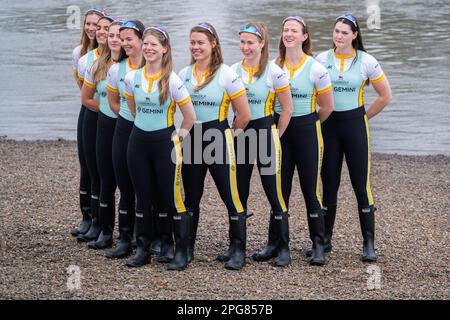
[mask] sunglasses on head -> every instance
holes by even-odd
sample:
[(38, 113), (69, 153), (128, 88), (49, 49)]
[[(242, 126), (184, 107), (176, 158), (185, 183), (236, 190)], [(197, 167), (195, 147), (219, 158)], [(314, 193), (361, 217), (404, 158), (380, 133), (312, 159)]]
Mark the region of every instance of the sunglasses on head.
[(336, 20), (343, 19), (350, 21), (355, 27), (356, 28), (358, 28), (357, 21), (356, 23), (356, 19), (353, 15), (349, 14), (344, 14), (346, 15), (342, 15), (336, 18)]
[(292, 20), (294, 20), (298, 22), (304, 26), (305, 28), (306, 26), (306, 24), (303, 18), (299, 16), (290, 16), (286, 18), (283, 21), (283, 26), (287, 21)]
[(253, 25), (249, 25), (251, 26), (244, 26), (240, 28), (239, 34), (244, 33), (249, 33), (253, 34), (257, 36), (261, 39), (263, 38), (262, 34), (259, 29), (255, 26)]
[(87, 10), (85, 14), (94, 13), (95, 13), (99, 14), (103, 16), (106, 15), (106, 9), (103, 7), (97, 6), (92, 8), (88, 10)]
[(204, 29), (208, 31), (215, 37), (215, 35), (213, 31), (210, 26), (211, 25), (209, 25), (206, 23), (201, 23), (196, 25), (193, 27), (198, 27)]
[(167, 41), (169, 39), (168, 34), (166, 28), (160, 25), (152, 25), (154, 26), (149, 27), (144, 30), (144, 34), (147, 30), (154, 30), (158, 31), (163, 34)]
[(142, 35), (142, 32), (136, 24), (132, 21), (127, 21), (123, 23), (119, 29), (119, 31), (126, 29), (132, 29), (136, 31), (141, 35)]

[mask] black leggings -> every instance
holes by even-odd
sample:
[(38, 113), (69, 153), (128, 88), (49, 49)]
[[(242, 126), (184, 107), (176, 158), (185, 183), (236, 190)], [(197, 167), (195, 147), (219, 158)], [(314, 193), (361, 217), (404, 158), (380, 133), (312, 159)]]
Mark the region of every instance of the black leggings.
[(91, 198), (96, 201), (98, 201), (100, 189), (100, 180), (97, 167), (96, 152), (96, 141), (97, 129), (98, 113), (86, 108), (84, 116), (83, 125), (82, 135), (84, 156), (87, 166), (90, 178), (91, 190)]
[(84, 152), (83, 133), (83, 127), (86, 107), (82, 105), (80, 109), (77, 125), (77, 142), (78, 156), (80, 167), (80, 181), (79, 185), (80, 201), (80, 208), (83, 212), (90, 207), (91, 189), (91, 185), (89, 173), (86, 161)]
[[(316, 112), (303, 116), (292, 117), (286, 130), (281, 138), (282, 152), (282, 165), (281, 169), (282, 179), (282, 189), (284, 198), (289, 208), (289, 200), (291, 192), (293, 176), (296, 166), (299, 177), (300, 185), (308, 213), (316, 213), (322, 210), (321, 196), (320, 191), (320, 175), (323, 153), (323, 144), (320, 121)], [(277, 122), (280, 115), (276, 114)]]
[(116, 119), (103, 114), (101, 111), (98, 115), (96, 152), (99, 176), (100, 176), (100, 206), (103, 203), (110, 203), (115, 207), (114, 199), (116, 187), (116, 181), (114, 173), (112, 158), (112, 144), (114, 132), (115, 131)]
[[(184, 157), (182, 174), (186, 203), (187, 207), (192, 210), (199, 210), (199, 206), (204, 188), (204, 182), (208, 168), (219, 192), (221, 198), (226, 206), (229, 213), (243, 213), (244, 209), (239, 198), (237, 184), (234, 145), (232, 134), (227, 121), (220, 122), (216, 120), (201, 124), (197, 124), (191, 129), (190, 136), (183, 144), (183, 153)], [(219, 147), (217, 150), (211, 151), (216, 141)], [(204, 158), (205, 155), (212, 155), (211, 159)], [(204, 141), (202, 140), (213, 140), (211, 141)]]
[(325, 147), (322, 172), (323, 188), (323, 201), (325, 206), (337, 204), (337, 193), (339, 189), (343, 159), (344, 154), (346, 161), (351, 181), (357, 200), (359, 207), (366, 207), (374, 204), (370, 186), (370, 174), (371, 156), (370, 135), (367, 116), (366, 117), (364, 106), (353, 110), (338, 112), (334, 111), (326, 121), (322, 125), (323, 135)]
[(235, 144), (237, 163), (237, 175), (238, 187), (240, 199), (245, 209), (247, 208), (247, 204), (251, 178), (255, 160), (257, 165), (264, 191), (270, 203), (273, 212), (278, 213), (286, 212), (287, 208), (282, 194), (281, 175), (281, 144), (273, 117), (268, 117), (250, 121), (246, 128), (244, 133), (239, 135), (235, 140)]
[[(156, 206), (157, 202), (162, 202), (163, 206), (168, 208), (172, 214), (181, 213), (186, 211), (181, 193), (181, 172), (182, 156), (180, 144), (176, 135), (172, 138), (172, 135), (175, 130), (173, 126), (168, 128), (149, 132), (144, 131), (134, 126), (130, 136), (127, 154), (128, 165), (131, 178), (136, 194), (137, 201), (136, 206), (136, 218), (139, 215), (149, 215), (152, 206)], [(158, 201), (158, 196), (162, 197), (162, 201)], [(156, 195), (155, 190), (159, 190)]]
[(127, 150), (130, 136), (133, 126), (133, 122), (127, 120), (119, 115), (116, 123), (112, 143), (112, 159), (115, 178), (120, 191), (119, 211), (120, 210), (125, 213), (134, 211), (135, 201), (135, 194), (133, 185), (129, 173), (127, 161)]

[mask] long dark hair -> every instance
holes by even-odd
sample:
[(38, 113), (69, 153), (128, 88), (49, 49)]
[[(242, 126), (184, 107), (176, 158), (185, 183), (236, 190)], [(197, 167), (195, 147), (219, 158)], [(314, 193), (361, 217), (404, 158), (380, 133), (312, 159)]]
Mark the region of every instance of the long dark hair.
[[(366, 50), (364, 47), (361, 33), (358, 21), (357, 21), (356, 17), (352, 16), (355, 20), (355, 24), (350, 20), (346, 18), (342, 17), (338, 18), (336, 21), (334, 27), (339, 22), (343, 23), (349, 26), (350, 26), (351, 29), (353, 33), (357, 32), (357, 36), (352, 42), (352, 47), (356, 50), (360, 50), (366, 52)], [(337, 48), (336, 47), (333, 40), (333, 49)]]
[[(211, 44), (215, 43), (215, 47), (212, 48), (211, 57), (209, 67), (209, 73), (207, 74), (204, 82), (196, 87), (195, 90), (197, 92), (204, 88), (213, 80), (215, 75), (219, 69), (223, 62), (223, 58), (220, 44), (218, 35), (215, 29), (211, 24), (205, 22), (195, 26), (191, 29), (190, 34), (194, 32), (202, 33), (207, 36), (208, 40)], [(195, 59), (191, 56), (191, 64), (195, 64)], [(201, 27), (202, 24), (206, 27)]]

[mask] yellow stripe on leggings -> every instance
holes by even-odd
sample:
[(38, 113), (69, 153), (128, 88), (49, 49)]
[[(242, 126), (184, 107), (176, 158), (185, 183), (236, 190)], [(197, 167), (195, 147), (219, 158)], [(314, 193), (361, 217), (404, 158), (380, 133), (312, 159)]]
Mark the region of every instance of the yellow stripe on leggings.
[(364, 115), (367, 136), (368, 156), (368, 162), (366, 186), (366, 190), (369, 203), (369, 205), (373, 205), (374, 203), (372, 194), (371, 190), (370, 181), (371, 161), (371, 152), (370, 133), (367, 115)]
[(316, 195), (321, 207), (323, 206), (322, 203), (322, 198), (320, 185), (321, 177), (321, 171), (323, 158), (324, 146), (321, 128), (320, 120), (316, 120), (316, 127), (318, 143), (318, 166), (317, 170), (316, 189)]
[(234, 205), (238, 213), (243, 213), (244, 210), (239, 197), (237, 186), (236, 169), (236, 165), (234, 151), (234, 146), (232, 134), (230, 129), (226, 129), (225, 134), (227, 146), (227, 150), (229, 161), (229, 175), (230, 183), (232, 198)]
[(182, 157), (182, 153), (180, 145), (179, 138), (177, 135), (174, 135), (173, 140), (175, 151), (176, 158), (176, 162), (174, 182), (174, 193), (175, 205), (178, 213), (186, 212), (186, 210), (181, 194), (181, 179)]
[(273, 140), (275, 145), (276, 156), (275, 158), (276, 164), (275, 162), (276, 168), (276, 187), (278, 200), (283, 212), (287, 212), (287, 208), (284, 199), (282, 192), (281, 175), (281, 169), (282, 157), (281, 146), (277, 130), (275, 124), (273, 124), (271, 128)]

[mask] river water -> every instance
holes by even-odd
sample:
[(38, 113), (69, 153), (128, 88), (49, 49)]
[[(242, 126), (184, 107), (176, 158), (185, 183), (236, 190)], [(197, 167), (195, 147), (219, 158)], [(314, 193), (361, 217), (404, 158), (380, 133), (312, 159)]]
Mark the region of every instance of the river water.
[[(370, 121), (373, 150), (377, 152), (408, 154), (450, 154), (450, 17), (450, 1), (409, 1), (403, 0), (381, 1), (302, 1), (261, 0), (246, 2), (236, 0), (220, 1), (167, 0), (163, 1), (66, 1), (42, 0), (38, 2), (3, 0), (0, 12), (0, 30), (3, 37), (0, 53), (0, 72), (2, 76), (0, 108), (0, 137), (16, 139), (76, 139), (76, 124), (80, 103), (79, 92), (71, 76), (71, 51), (79, 42), (80, 30), (68, 28), (68, 21), (73, 22), (67, 8), (72, 5), (79, 6), (81, 13), (95, 4), (106, 5), (110, 14), (122, 18), (139, 19), (147, 25), (157, 23), (166, 25), (171, 37), (176, 72), (189, 63), (188, 36), (190, 28), (198, 22), (207, 21), (213, 24), (218, 31), (224, 53), (225, 62), (230, 65), (241, 59), (237, 33), (239, 27), (248, 21), (259, 20), (265, 22), (271, 34), (271, 58), (275, 57), (281, 22), (288, 15), (302, 15), (311, 28), (315, 54), (330, 48), (332, 29), (335, 17), (342, 13), (351, 12), (359, 18), (366, 50), (377, 58), (390, 81), (394, 98), (382, 113)], [(379, 8), (380, 20), (380, 29), (370, 29), (365, 21), (370, 17), (373, 8)], [(367, 88), (365, 101), (368, 106), (375, 96), (372, 88)]]

